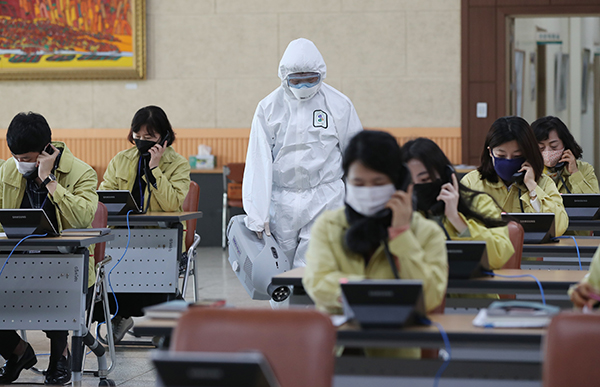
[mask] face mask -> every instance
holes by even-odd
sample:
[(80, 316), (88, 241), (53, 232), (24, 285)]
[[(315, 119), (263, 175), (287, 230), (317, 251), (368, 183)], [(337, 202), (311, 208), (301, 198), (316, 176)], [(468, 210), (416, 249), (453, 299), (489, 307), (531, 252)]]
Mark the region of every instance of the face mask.
[(387, 203), (396, 190), (393, 184), (389, 184), (378, 186), (359, 187), (351, 184), (346, 184), (346, 203), (353, 209), (364, 216), (369, 217), (384, 209)]
[(16, 164), (18, 172), (25, 176), (37, 170), (37, 162), (20, 162), (15, 159)]
[(497, 158), (492, 155), (494, 162), (494, 168), (499, 177), (503, 180), (508, 182), (512, 181), (512, 176), (520, 169), (525, 161), (525, 157), (520, 157), (512, 159)]
[[(436, 179), (435, 181), (427, 183), (415, 184), (413, 188), (413, 195), (416, 202), (416, 206), (419, 211), (427, 212), (434, 207), (437, 203), (441, 203), (443, 206), (439, 206), (443, 212), (445, 203), (436, 199), (439, 195), (443, 184), (441, 179)], [(439, 210), (436, 205), (436, 211), (435, 215), (438, 215)]]
[[(314, 86), (307, 87), (295, 88), (295, 86), (290, 86), (290, 90), (298, 100), (306, 100), (311, 98), (318, 92), (319, 86), (318, 88), (319, 83), (318, 82), (315, 84), (310, 84)], [(310, 85), (308, 84), (301, 84), (299, 85), (295, 85), (297, 86)]]
[(550, 168), (555, 166), (562, 156), (564, 149), (560, 149), (562, 150), (546, 150), (542, 152), (541, 151), (543, 158), (545, 167), (550, 167)]
[(158, 143), (151, 141), (139, 139), (134, 139), (135, 144), (141, 154), (143, 154), (148, 153), (149, 149), (150, 149), (155, 145)]

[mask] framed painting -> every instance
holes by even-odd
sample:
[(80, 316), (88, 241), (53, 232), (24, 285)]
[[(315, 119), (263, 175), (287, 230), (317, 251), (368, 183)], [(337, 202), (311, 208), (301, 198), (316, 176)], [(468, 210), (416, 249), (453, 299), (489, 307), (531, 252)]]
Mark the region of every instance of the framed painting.
[(45, 79), (144, 79), (146, 71), (146, 25), (145, 0), (0, 0), (0, 80)]

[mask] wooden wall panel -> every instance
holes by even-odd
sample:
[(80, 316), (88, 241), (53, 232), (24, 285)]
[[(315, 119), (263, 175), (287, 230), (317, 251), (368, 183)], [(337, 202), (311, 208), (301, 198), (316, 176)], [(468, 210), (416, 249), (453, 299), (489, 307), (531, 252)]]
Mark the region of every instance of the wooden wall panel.
[(482, 7), (469, 9), (468, 22), (469, 34), (468, 38), (469, 64), (468, 81), (473, 82), (494, 81), (496, 78), (496, 64), (495, 60), (496, 48), (496, 37), (495, 33), (496, 27), (496, 15), (495, 8), (489, 7)]
[(550, 4), (550, 0), (497, 0), (497, 5), (500, 6), (526, 6), (537, 5), (541, 6), (548, 5)]
[[(92, 166), (96, 171), (101, 179), (108, 164), (114, 155), (123, 150), (134, 146), (126, 140), (129, 129), (53, 129), (53, 140), (65, 142), (74, 155)], [(177, 152), (185, 157), (197, 154), (198, 144), (204, 144), (212, 147), (212, 154), (216, 156), (217, 168), (221, 169), (224, 164), (235, 162), (245, 162), (250, 130), (246, 129), (176, 129), (176, 140), (173, 147)], [(394, 136), (400, 144), (418, 137), (427, 137), (439, 144), (442, 149), (453, 163), (459, 164), (461, 160), (461, 128), (452, 127), (448, 128), (381, 128)], [(6, 130), (0, 130), (0, 158), (5, 160), (11, 157), (10, 151), (6, 145)]]
[[(468, 145), (469, 149), (469, 158), (463, 162), (470, 165), (474, 165), (478, 166), (480, 162), (480, 157), (485, 139), (491, 125), (498, 117), (495, 113), (493, 108), (496, 104), (496, 91), (494, 81), (487, 83), (471, 83), (469, 89), (469, 118), (468, 123), (470, 130), (470, 136)], [(476, 106), (477, 102), (488, 102), (488, 118), (476, 118)]]

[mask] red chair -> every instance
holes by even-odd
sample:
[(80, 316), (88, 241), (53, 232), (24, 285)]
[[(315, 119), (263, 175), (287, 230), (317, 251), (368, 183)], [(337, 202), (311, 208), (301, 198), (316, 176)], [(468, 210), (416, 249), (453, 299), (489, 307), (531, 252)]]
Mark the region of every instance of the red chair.
[(600, 314), (586, 314), (567, 312), (558, 315), (553, 318), (547, 330), (544, 340), (544, 359), (542, 377), (544, 387), (562, 387), (566, 386), (589, 387), (598, 386), (597, 370), (598, 348), (600, 348)]
[(314, 310), (293, 310), (241, 309), (225, 308), (219, 309), (191, 307), (180, 319), (171, 339), (170, 351), (183, 352), (225, 352), (260, 351), (270, 364), (282, 387), (331, 387), (334, 370), (334, 348), (336, 340), (336, 330), (328, 316)]
[(503, 267), (503, 269), (520, 269), (523, 249), (524, 239), (524, 230), (522, 226), (518, 223), (514, 221), (508, 222), (509, 237), (512, 243), (514, 249), (514, 253), (512, 257), (507, 261)]
[(223, 167), (223, 199), (222, 222), (222, 248), (225, 249), (227, 247), (226, 242), (226, 232), (229, 215), (229, 208), (234, 207), (243, 208), (242, 195), (242, 183), (245, 167), (245, 163), (229, 163)]

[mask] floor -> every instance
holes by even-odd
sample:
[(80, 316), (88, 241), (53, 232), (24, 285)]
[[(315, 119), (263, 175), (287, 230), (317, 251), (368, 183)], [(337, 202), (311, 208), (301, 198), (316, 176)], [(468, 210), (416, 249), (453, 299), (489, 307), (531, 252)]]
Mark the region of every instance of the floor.
[[(198, 248), (197, 270), (198, 274), (198, 299), (226, 299), (228, 304), (238, 307), (249, 307), (266, 308), (271, 307), (267, 301), (257, 301), (250, 298), (237, 278), (229, 265), (226, 252), (219, 247)], [(138, 346), (118, 346), (116, 353), (116, 365), (109, 376), (118, 386), (149, 386), (156, 385), (156, 376), (150, 358), (153, 347), (145, 345)], [(43, 332), (35, 331), (28, 331), (27, 338), (38, 355), (38, 362), (36, 367), (43, 370), (47, 367), (49, 356), (49, 341)], [(38, 385), (43, 384), (43, 376), (30, 370), (24, 370), (15, 384), (20, 385)], [(98, 378), (91, 375), (83, 375), (82, 386), (98, 386)], [(97, 366), (95, 358), (90, 355), (87, 359), (85, 369), (92, 369)], [(126, 336), (125, 341), (148, 341), (148, 338), (138, 339), (132, 336)], [(186, 299), (192, 300), (192, 290), (190, 286), (186, 295)]]

